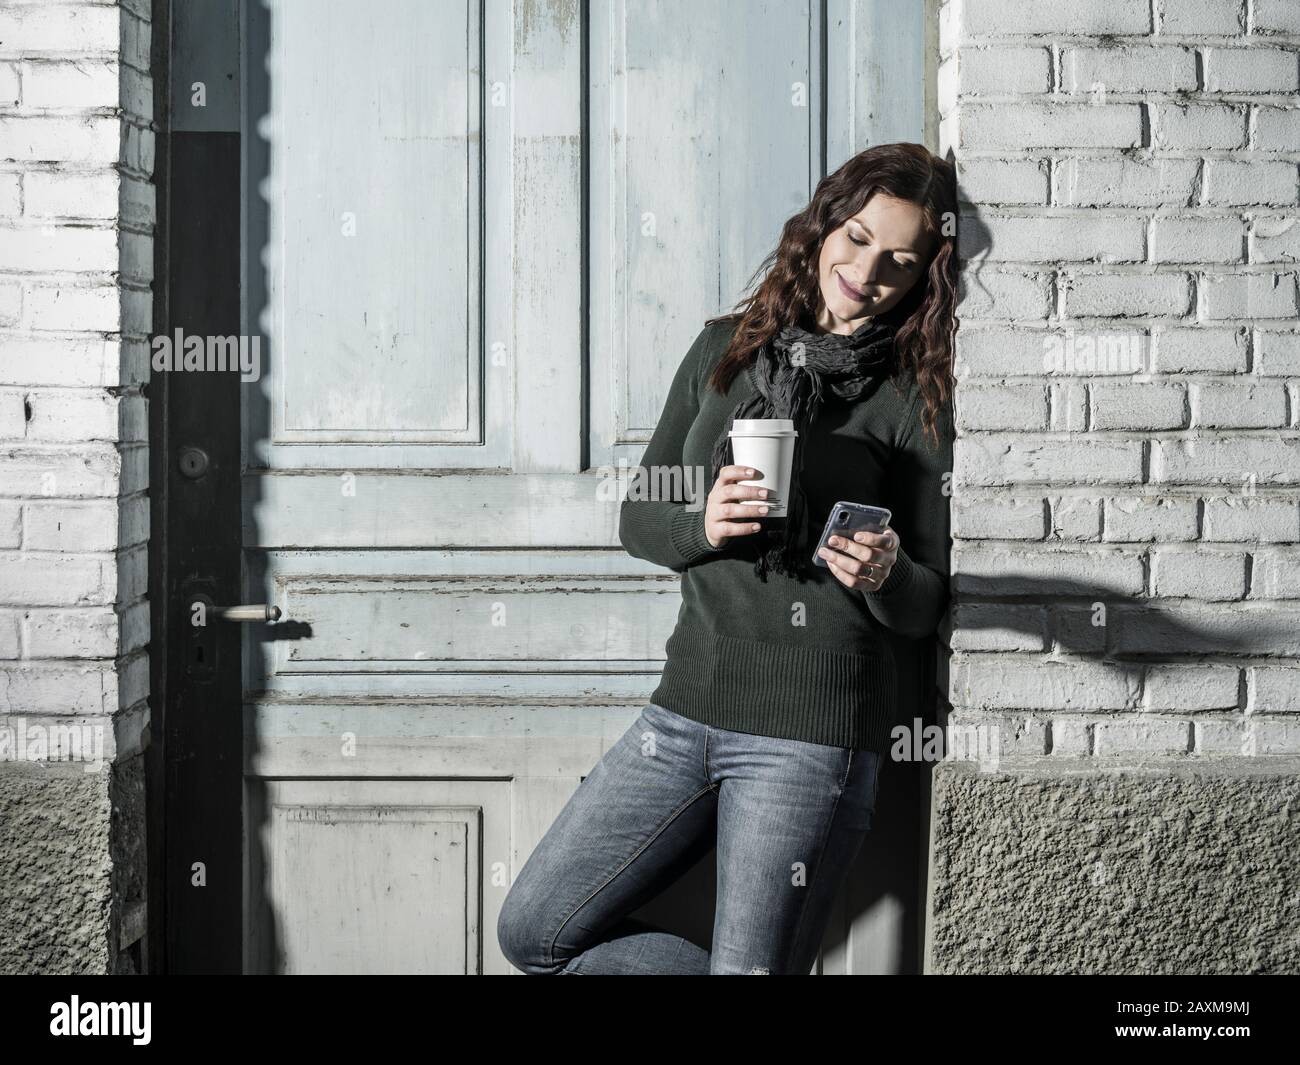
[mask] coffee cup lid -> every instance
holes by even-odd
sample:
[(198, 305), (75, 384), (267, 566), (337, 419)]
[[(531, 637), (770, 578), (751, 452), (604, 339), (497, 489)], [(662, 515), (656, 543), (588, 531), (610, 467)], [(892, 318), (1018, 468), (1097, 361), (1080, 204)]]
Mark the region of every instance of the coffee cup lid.
[(774, 435), (797, 435), (792, 419), (734, 419), (730, 435), (752, 436), (757, 435), (765, 436)]

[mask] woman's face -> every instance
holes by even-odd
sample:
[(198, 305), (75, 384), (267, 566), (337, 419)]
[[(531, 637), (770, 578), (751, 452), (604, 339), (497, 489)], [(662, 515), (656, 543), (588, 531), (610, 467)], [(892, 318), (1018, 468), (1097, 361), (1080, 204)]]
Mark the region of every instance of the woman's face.
[(932, 239), (926, 230), (922, 208), (884, 193), (873, 194), (861, 211), (825, 237), (819, 256), (820, 304), (816, 324), (826, 332), (853, 333), (868, 318), (890, 311), (922, 277), (929, 263)]

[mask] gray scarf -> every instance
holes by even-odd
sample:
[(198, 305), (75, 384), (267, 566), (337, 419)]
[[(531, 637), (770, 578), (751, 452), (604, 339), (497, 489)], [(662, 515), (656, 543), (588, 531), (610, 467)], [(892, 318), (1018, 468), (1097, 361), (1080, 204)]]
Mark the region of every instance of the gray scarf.
[[(842, 400), (856, 401), (891, 373), (895, 365), (894, 340), (895, 326), (871, 318), (851, 334), (815, 333), (796, 325), (787, 325), (758, 350), (746, 371), (755, 388), (755, 394), (737, 403), (731, 419), (777, 418), (792, 419), (799, 434), (795, 441), (787, 518), (763, 518), (761, 531), (743, 539), (754, 542), (757, 553), (754, 571), (765, 582), (769, 568), (791, 577), (806, 574), (811, 567), (812, 539), (802, 478), (803, 449), (808, 426), (814, 420), (827, 391)], [(730, 419), (714, 444), (709, 485), (715, 484), (721, 468), (732, 463), (729, 433)]]

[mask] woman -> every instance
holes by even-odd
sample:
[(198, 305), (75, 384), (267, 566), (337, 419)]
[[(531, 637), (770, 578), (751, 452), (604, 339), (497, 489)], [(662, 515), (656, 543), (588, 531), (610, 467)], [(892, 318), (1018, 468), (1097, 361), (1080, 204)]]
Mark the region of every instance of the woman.
[[(897, 710), (895, 665), (881, 626), (908, 637), (932, 635), (947, 604), (948, 541), (946, 474), (951, 468), (950, 404), (956, 283), (955, 182), (952, 167), (917, 144), (894, 144), (865, 150), (819, 184), (811, 204), (785, 224), (778, 247), (758, 270), (765, 278), (734, 314), (707, 322), (675, 375), (664, 410), (621, 510), (620, 541), (631, 554), (682, 573), (682, 604), (659, 685), (637, 719), (580, 785), (516, 878), (498, 919), (498, 942), (516, 968), (535, 974), (809, 974), (837, 891), (870, 826), (882, 761)], [(798, 432), (786, 519), (763, 519), (765, 489), (743, 485), (756, 471), (729, 463), (728, 430), (736, 418), (792, 418)], [(711, 950), (627, 917), (697, 861), (716, 840), (718, 891)], [(824, 569), (813, 564), (813, 552), (832, 507), (839, 499), (892, 508), (891, 529), (831, 540)], [(685, 498), (693, 470), (708, 471), (706, 504)], [(676, 486), (670, 498), (653, 498), (664, 483)]]

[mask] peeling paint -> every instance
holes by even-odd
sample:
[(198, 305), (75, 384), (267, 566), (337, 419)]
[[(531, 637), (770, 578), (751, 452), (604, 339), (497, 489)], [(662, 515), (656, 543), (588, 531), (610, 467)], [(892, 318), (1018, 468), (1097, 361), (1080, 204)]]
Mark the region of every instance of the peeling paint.
[(523, 51), (534, 28), (549, 22), (558, 33), (563, 42), (568, 43), (570, 33), (574, 32), (577, 26), (579, 8), (577, 0), (525, 0), (519, 5), (516, 21), (519, 51)]

